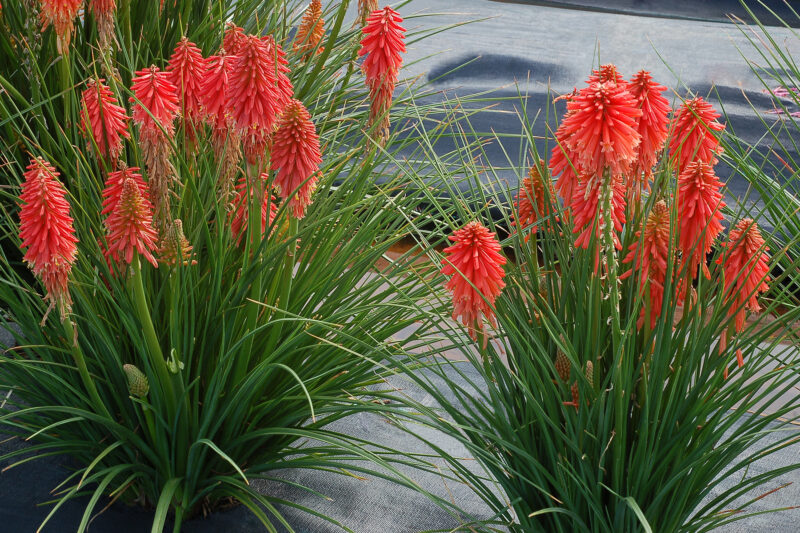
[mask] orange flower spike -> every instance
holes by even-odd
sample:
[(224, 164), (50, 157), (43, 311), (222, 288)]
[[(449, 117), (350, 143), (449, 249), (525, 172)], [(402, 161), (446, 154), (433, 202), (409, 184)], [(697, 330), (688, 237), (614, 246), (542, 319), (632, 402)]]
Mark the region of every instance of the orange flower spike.
[(450, 278), (445, 286), (452, 294), (454, 307), (453, 320), (460, 320), (468, 329), (473, 340), (477, 340), (477, 331), (484, 332), (484, 318), (495, 327), (496, 323), (492, 306), (505, 284), (503, 280), (505, 273), (503, 266), (507, 261), (500, 253), (501, 247), (495, 235), (478, 222), (474, 221), (469, 223), (448, 238), (455, 243), (444, 250), (446, 257), (442, 273)]
[(705, 262), (706, 256), (711, 250), (714, 241), (723, 228), (721, 222), (723, 218), (722, 209), (725, 205), (721, 191), (722, 185), (709, 164), (700, 161), (690, 163), (683, 173), (678, 177), (677, 208), (680, 228), (678, 245), (683, 255), (683, 262), (688, 265), (687, 275), (694, 279), (698, 266), (702, 266), (703, 274), (710, 279), (710, 275)]
[(110, 46), (116, 40), (115, 33), (115, 22), (114, 17), (117, 5), (115, 0), (89, 0), (89, 7), (92, 12), (96, 22), (100, 46), (104, 49)]
[(316, 49), (317, 54), (323, 52), (325, 48), (319, 45), (325, 33), (324, 20), (322, 17), (322, 8), (320, 0), (312, 0), (304, 13), (296, 34), (293, 46), (294, 51), (300, 53), (304, 60), (308, 60), (311, 53)]
[[(247, 230), (249, 218), (249, 199), (255, 192), (251, 185), (248, 190), (248, 184), (244, 176), (241, 176), (236, 186), (236, 190), (234, 204), (234, 210), (232, 214), (231, 227), (232, 234), (237, 246), (239, 245)], [(264, 194), (263, 204), (261, 210), (261, 231), (262, 235), (266, 232), (267, 226), (273, 223), (278, 209), (275, 198), (270, 194)], [(269, 174), (264, 173), (260, 176), (265, 185), (269, 177)], [(269, 218), (266, 217), (269, 212)]]
[(176, 46), (167, 66), (167, 80), (173, 84), (177, 90), (185, 130), (192, 139), (195, 131), (200, 125), (202, 114), (201, 102), (203, 97), (202, 86), (203, 80), (208, 76), (208, 60), (203, 57), (200, 49), (184, 36)]
[(638, 131), (641, 137), (638, 153), (638, 158), (634, 170), (634, 175), (638, 178), (642, 175), (645, 186), (652, 178), (652, 169), (658, 161), (658, 154), (663, 149), (669, 130), (669, 119), (670, 107), (668, 101), (662, 93), (666, 91), (665, 87), (654, 82), (648, 71), (641, 70), (633, 77), (628, 85), (628, 89), (637, 101), (642, 113), (638, 123)]
[(47, 292), (45, 299), (50, 301), (50, 308), (58, 307), (62, 319), (66, 316), (71, 300), (68, 290), (68, 277), (77, 255), (76, 238), (66, 190), (58, 180), (59, 174), (51, 164), (41, 158), (32, 158), (25, 174), (20, 196), (21, 200), (19, 234), (22, 249), (26, 249), (24, 259), (35, 276), (41, 280)]
[(311, 196), (318, 180), (319, 166), (322, 162), (318, 136), (308, 111), (299, 100), (291, 100), (285, 109), (273, 138), (271, 157), (271, 164), (277, 171), (274, 183), (278, 188), (281, 198), (288, 199), (295, 218), (303, 218), (306, 208), (311, 202)]
[(723, 151), (714, 133), (724, 130), (725, 126), (715, 120), (721, 116), (709, 103), (701, 97), (697, 97), (683, 103), (673, 118), (671, 137), (669, 145), (670, 155), (676, 162), (678, 173), (683, 173), (692, 161), (701, 161), (713, 167), (717, 161), (716, 156)]
[[(531, 226), (525, 237), (525, 241), (529, 240), (531, 233), (535, 233), (538, 229), (534, 223), (543, 218), (552, 215), (553, 211), (552, 203), (555, 196), (552, 181), (541, 176), (540, 169), (544, 167), (544, 162), (540, 160), (538, 165), (531, 167), (527, 176), (523, 179), (521, 187), (516, 197), (516, 216), (511, 225), (523, 227)], [(548, 191), (544, 192), (547, 186)]]
[(111, 158), (112, 166), (116, 166), (116, 161), (119, 157), (123, 148), (123, 139), (129, 139), (128, 124), (130, 117), (126, 115), (124, 107), (119, 106), (113, 93), (104, 83), (104, 79), (90, 79), (87, 83), (87, 88), (83, 91), (81, 103), (82, 109), (80, 126), (83, 134), (88, 138), (90, 134), (92, 138), (88, 140), (89, 147), (96, 146), (102, 156)]
[[(765, 242), (756, 223), (751, 219), (742, 219), (730, 230), (728, 242), (724, 243), (724, 251), (716, 262), (723, 265), (725, 291), (726, 299), (733, 302), (729, 312), (730, 316), (735, 316), (735, 328), (738, 333), (744, 329), (746, 314), (748, 309), (754, 312), (760, 311), (758, 300), (758, 294), (768, 290), (769, 274), (769, 248), (765, 246)], [(739, 366), (742, 366), (742, 359), (738, 356)]]
[(132, 179), (139, 188), (143, 195), (147, 196), (149, 193), (148, 186), (142, 178), (139, 167), (128, 167), (124, 166), (118, 170), (108, 173), (104, 189), (102, 192), (102, 208), (101, 215), (108, 216), (114, 211), (119, 203), (123, 190), (125, 181)]
[(169, 79), (168, 73), (160, 71), (156, 66), (151, 67), (135, 72), (131, 89), (135, 96), (130, 99), (133, 106), (133, 121), (141, 127), (143, 135), (161, 135), (159, 124), (170, 138), (174, 133), (174, 120), (179, 110), (177, 88)]
[(41, 0), (41, 7), (40, 16), (42, 24), (42, 32), (52, 23), (56, 34), (57, 49), (59, 54), (63, 54), (67, 53), (70, 42), (75, 20), (78, 14), (82, 4), (82, 0)]
[[(650, 305), (650, 329), (654, 328), (661, 311), (663, 300), (664, 285), (666, 278), (670, 244), (670, 212), (665, 202), (661, 200), (653, 206), (646, 219), (643, 236), (641, 231), (636, 231), (636, 240), (629, 248), (629, 252), (623, 260), (623, 264), (632, 263), (630, 269), (621, 275), (619, 279), (625, 279), (633, 274), (634, 269), (640, 269), (640, 279), (641, 293), (644, 294), (645, 288), (649, 283)], [(637, 324), (637, 328), (641, 328), (645, 320), (646, 311), (643, 306)]]
[(152, 207), (147, 197), (133, 178), (129, 178), (124, 181), (122, 191), (116, 208), (112, 211), (105, 222), (108, 229), (108, 252), (110, 257), (117, 261), (123, 261), (129, 264), (133, 261), (134, 252), (138, 252), (156, 268), (158, 265), (152, 253), (158, 248), (156, 244), (158, 237), (152, 226)]
[(636, 101), (623, 85), (612, 82), (592, 83), (589, 87), (581, 89), (576, 97), (568, 102), (568, 111), (563, 121), (566, 147), (575, 153), (573, 164), (586, 171), (590, 176), (600, 176), (608, 168), (613, 175), (625, 175), (636, 161), (640, 135), (637, 130), (641, 112)]
[(619, 85), (626, 86), (627, 83), (622, 75), (618, 72), (617, 67), (613, 64), (606, 64), (600, 66), (598, 70), (593, 70), (592, 75), (587, 79), (587, 84), (598, 83), (612, 82)]

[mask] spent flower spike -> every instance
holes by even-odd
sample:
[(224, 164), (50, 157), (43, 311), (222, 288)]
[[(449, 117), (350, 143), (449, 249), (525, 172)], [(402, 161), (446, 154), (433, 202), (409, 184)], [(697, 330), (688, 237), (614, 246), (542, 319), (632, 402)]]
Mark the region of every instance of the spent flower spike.
[(108, 255), (116, 261), (123, 261), (128, 264), (132, 263), (135, 251), (139, 253), (157, 269), (158, 265), (153, 253), (157, 248), (156, 244), (158, 237), (152, 226), (152, 208), (146, 193), (142, 191), (134, 179), (129, 178), (124, 181), (122, 192), (116, 207), (109, 215), (106, 222), (108, 247)]
[[(501, 247), (495, 235), (477, 221), (469, 223), (448, 238), (455, 243), (444, 250), (446, 257), (442, 273), (450, 278), (445, 286), (452, 294), (454, 308), (452, 315), (454, 320), (460, 320), (468, 329), (473, 340), (477, 340), (478, 331), (484, 332), (484, 319), (496, 328), (493, 305), (505, 284), (503, 280), (505, 273), (503, 266), (507, 261), (500, 253)], [(483, 339), (485, 345), (488, 339), (484, 334)]]
[[(593, 232), (597, 243), (601, 242), (605, 225), (605, 222), (601, 207), (601, 196), (603, 192), (603, 180), (598, 178), (591, 179), (588, 175), (583, 175), (574, 191), (569, 205), (574, 223), (573, 233), (578, 233), (574, 246), (585, 249), (589, 248)], [(622, 176), (611, 176), (611, 214), (612, 218), (614, 246), (618, 250), (622, 249), (617, 232), (622, 231), (625, 220), (626, 190)], [(600, 247), (596, 245), (595, 271), (598, 267)]]
[(96, 22), (99, 42), (101, 49), (106, 49), (110, 47), (112, 43), (116, 41), (115, 32), (115, 24), (116, 0), (89, 0), (89, 7), (92, 12)]
[(71, 303), (68, 287), (68, 277), (77, 255), (76, 238), (66, 191), (58, 179), (59, 174), (50, 163), (41, 158), (32, 158), (25, 173), (20, 196), (21, 200), (19, 234), (22, 249), (25, 249), (24, 259), (35, 276), (40, 279), (47, 293), (45, 299), (51, 301), (48, 311), (57, 306), (63, 320)]
[(75, 20), (81, 7), (83, 0), (41, 0), (41, 8), (40, 15), (43, 32), (49, 25), (53, 24), (56, 35), (57, 50), (61, 55), (67, 53), (70, 42)]
[(87, 87), (82, 94), (81, 104), (82, 109), (81, 120), (81, 129), (85, 136), (91, 136), (88, 147), (97, 146), (101, 155), (105, 157), (110, 157), (112, 166), (116, 166), (116, 162), (123, 150), (123, 139), (131, 138), (128, 129), (128, 122), (131, 118), (126, 115), (125, 110), (118, 102), (110, 88), (104, 84), (105, 79), (88, 79)]
[(292, 99), (284, 110), (273, 138), (271, 157), (271, 165), (278, 170), (273, 184), (278, 187), (281, 198), (288, 199), (295, 218), (303, 218), (306, 208), (311, 202), (311, 196), (316, 186), (320, 165), (322, 161), (318, 136), (309, 112), (299, 100)]

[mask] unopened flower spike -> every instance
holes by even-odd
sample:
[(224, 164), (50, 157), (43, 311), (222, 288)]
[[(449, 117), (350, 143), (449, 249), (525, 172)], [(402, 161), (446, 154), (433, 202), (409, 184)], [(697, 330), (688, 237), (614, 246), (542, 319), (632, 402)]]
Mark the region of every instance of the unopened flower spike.
[(176, 218), (169, 227), (161, 241), (158, 251), (159, 259), (162, 263), (172, 266), (179, 264), (186, 266), (190, 265), (194, 265), (198, 262), (192, 258), (192, 252), (193, 248), (185, 236), (181, 220)]
[(319, 46), (325, 33), (324, 20), (322, 17), (322, 9), (321, 0), (312, 0), (309, 4), (303, 16), (295, 37), (293, 47), (294, 51), (300, 53), (304, 61), (309, 59), (310, 56), (316, 48), (316, 54), (322, 53), (325, 47)]
[(128, 386), (128, 391), (130, 395), (140, 398), (146, 397), (149, 392), (149, 382), (145, 374), (138, 368), (134, 365), (130, 364), (124, 364), (123, 368)]

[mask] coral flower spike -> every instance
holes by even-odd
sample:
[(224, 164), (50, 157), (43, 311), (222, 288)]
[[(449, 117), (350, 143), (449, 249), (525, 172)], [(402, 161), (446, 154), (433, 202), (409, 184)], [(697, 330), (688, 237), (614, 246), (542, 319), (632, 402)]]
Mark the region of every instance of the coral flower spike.
[(735, 331), (740, 332), (744, 327), (747, 309), (756, 312), (760, 311), (758, 300), (758, 294), (768, 290), (769, 274), (769, 260), (768, 249), (756, 223), (751, 219), (741, 219), (730, 232), (728, 242), (724, 244), (724, 253), (717, 259), (718, 263), (723, 265), (726, 298), (734, 300), (732, 306), (729, 311), (730, 315), (735, 315)]
[(526, 230), (525, 241), (529, 240), (531, 233), (536, 233), (537, 229), (536, 222), (552, 214), (554, 210), (552, 204), (555, 194), (551, 180), (544, 178), (539, 170), (544, 167), (544, 162), (540, 159), (539, 164), (531, 167), (528, 174), (523, 180), (522, 185), (516, 197), (516, 219), (511, 223), (519, 230), (530, 226), (529, 230)]
[(571, 201), (575, 189), (578, 183), (578, 177), (576, 170), (580, 173), (580, 169), (576, 167), (577, 163), (577, 157), (574, 151), (568, 148), (566, 141), (568, 135), (563, 120), (555, 133), (555, 145), (552, 150), (549, 163), (549, 167), (553, 176), (558, 176), (555, 187), (563, 200), (567, 203)]
[[(623, 264), (632, 263), (631, 268), (620, 276), (621, 280), (633, 275), (634, 269), (640, 269), (640, 283), (642, 294), (649, 283), (650, 309), (650, 329), (654, 328), (657, 320), (661, 313), (663, 299), (664, 285), (666, 278), (670, 245), (670, 212), (665, 202), (661, 199), (653, 207), (647, 218), (644, 229), (644, 234), (640, 231), (636, 231), (636, 240), (629, 248), (629, 253), (623, 260)], [(646, 317), (646, 308), (643, 306), (636, 326), (641, 329)]]
[(638, 158), (632, 176), (635, 181), (647, 186), (652, 178), (652, 170), (657, 162), (659, 152), (663, 149), (668, 133), (670, 105), (662, 93), (666, 91), (665, 87), (654, 82), (649, 72), (641, 69), (631, 80), (628, 85), (628, 89), (637, 101), (642, 113), (638, 123), (638, 131), (641, 137), (638, 153)]
[(57, 49), (60, 54), (65, 54), (68, 50), (74, 25), (74, 21), (77, 16), (82, 4), (82, 0), (41, 0), (41, 10), (40, 14), (43, 32), (51, 23), (54, 27), (56, 35)]
[(567, 105), (568, 111), (563, 121), (565, 138), (563, 142), (574, 153), (577, 160), (572, 162), (587, 172), (590, 177), (602, 175), (605, 169), (609, 169), (612, 175), (626, 175), (636, 160), (640, 136), (637, 130), (641, 112), (635, 99), (626, 89), (624, 85), (613, 82), (593, 83), (579, 92)]
[(712, 169), (707, 163), (697, 161), (689, 164), (685, 171), (678, 177), (677, 208), (680, 229), (678, 245), (683, 255), (683, 263), (688, 266), (687, 276), (695, 277), (698, 266), (702, 266), (705, 277), (711, 278), (705, 262), (706, 254), (710, 252), (714, 241), (723, 228), (721, 222), (723, 218), (722, 209), (724, 205), (721, 189), (722, 185)]
[[(77, 240), (64, 187), (57, 179), (59, 173), (46, 161), (41, 158), (33, 158), (30, 163), (24, 176), (20, 198), (22, 202), (20, 213), (20, 230), (21, 248), (27, 248), (24, 257), (33, 273), (42, 281), (47, 293), (45, 299), (50, 301), (48, 312), (54, 307), (58, 308), (62, 319), (65, 317), (71, 303), (68, 287), (68, 278), (77, 254)], [(43, 324), (47, 317), (47, 312), (43, 319)]]
[(325, 33), (324, 20), (322, 17), (322, 11), (321, 0), (312, 0), (305, 12), (298, 28), (293, 46), (294, 50), (302, 55), (303, 60), (307, 60), (311, 54), (316, 49), (317, 54), (323, 52), (325, 48), (319, 45)]
[(591, 76), (587, 79), (587, 84), (611, 82), (621, 85), (626, 85), (626, 82), (624, 78), (619, 72), (614, 64), (606, 64), (600, 66), (598, 70), (594, 70)]
[(315, 188), (322, 159), (320, 151), (319, 139), (309, 113), (302, 103), (296, 99), (290, 101), (281, 117), (278, 127), (274, 135), (271, 156), (271, 164), (277, 171), (274, 183), (279, 189), (280, 196), (289, 200), (295, 218), (303, 218), (306, 208), (311, 202), (311, 195)]
[(208, 72), (208, 61), (203, 57), (200, 49), (184, 36), (176, 46), (167, 66), (167, 79), (176, 87), (179, 99), (181, 114), (183, 119), (184, 129), (189, 139), (194, 139), (196, 131), (200, 126), (202, 118), (201, 102), (202, 96), (202, 90), (201, 85)]
[(125, 183), (128, 179), (132, 179), (139, 188), (142, 194), (146, 196), (149, 194), (148, 187), (143, 180), (138, 167), (128, 167), (123, 164), (119, 170), (108, 173), (104, 189), (102, 192), (102, 208), (101, 215), (108, 216), (115, 210), (120, 201)]
[(152, 207), (147, 197), (139, 187), (134, 179), (129, 178), (124, 181), (122, 192), (116, 207), (107, 218), (106, 225), (108, 229), (108, 254), (117, 261), (123, 261), (129, 264), (134, 260), (134, 252), (138, 252), (156, 268), (158, 265), (152, 253), (158, 248), (156, 244), (158, 237), (152, 226)]
[(679, 174), (685, 171), (691, 161), (701, 161), (713, 167), (717, 161), (716, 156), (721, 153), (722, 149), (714, 133), (724, 130), (725, 126), (715, 120), (721, 116), (709, 103), (701, 97), (697, 97), (683, 103), (674, 116), (669, 147), (671, 158), (675, 159)]
[[(451, 279), (444, 285), (452, 294), (454, 307), (453, 320), (460, 320), (468, 329), (473, 340), (477, 340), (478, 332), (484, 333), (484, 318), (496, 328), (496, 322), (492, 308), (497, 297), (505, 285), (503, 280), (505, 273), (503, 266), (507, 260), (499, 253), (501, 248), (495, 235), (478, 222), (474, 220), (448, 238), (455, 243), (444, 250), (446, 257), (442, 273)], [(484, 334), (484, 347), (488, 339)]]
[(177, 88), (170, 80), (170, 76), (156, 67), (152, 66), (136, 72), (131, 88), (135, 96), (130, 99), (133, 106), (133, 121), (141, 127), (143, 135), (161, 135), (161, 127), (170, 138), (174, 133), (174, 122), (179, 110)]
[(102, 156), (111, 158), (112, 166), (116, 166), (116, 162), (123, 150), (123, 139), (131, 138), (128, 129), (128, 122), (130, 118), (126, 115), (124, 107), (119, 106), (113, 93), (104, 83), (104, 79), (92, 80), (87, 81), (87, 87), (82, 94), (82, 105), (81, 128), (85, 136), (91, 135), (89, 142), (89, 148), (93, 145), (97, 146)]

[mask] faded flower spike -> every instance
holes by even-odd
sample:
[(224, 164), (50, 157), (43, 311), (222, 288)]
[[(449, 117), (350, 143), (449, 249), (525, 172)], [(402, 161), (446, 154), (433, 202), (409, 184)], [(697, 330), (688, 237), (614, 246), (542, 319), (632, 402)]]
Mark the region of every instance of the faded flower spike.
[(74, 21), (77, 16), (82, 4), (82, 0), (41, 0), (41, 10), (40, 14), (43, 32), (51, 23), (53, 25), (56, 35), (57, 49), (60, 55), (67, 53), (74, 27)]

